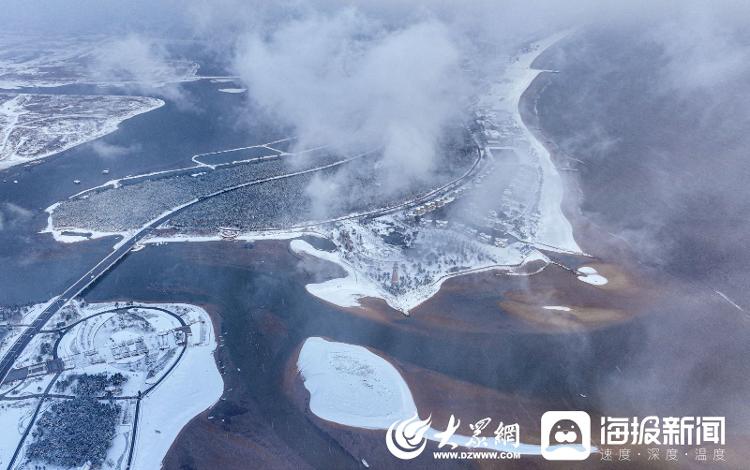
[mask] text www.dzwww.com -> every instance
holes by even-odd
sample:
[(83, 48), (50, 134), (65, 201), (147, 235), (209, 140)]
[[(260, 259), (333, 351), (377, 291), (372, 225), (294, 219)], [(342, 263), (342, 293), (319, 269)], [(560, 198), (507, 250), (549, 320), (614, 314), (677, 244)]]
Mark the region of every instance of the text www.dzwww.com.
[(465, 460), (476, 460), (485, 459), (489, 460), (493, 459), (497, 460), (516, 459), (520, 458), (521, 454), (517, 452), (479, 451), (463, 451), (459, 452), (445, 451), (437, 452), (433, 452), (433, 458), (444, 460), (452, 460), (456, 459)]

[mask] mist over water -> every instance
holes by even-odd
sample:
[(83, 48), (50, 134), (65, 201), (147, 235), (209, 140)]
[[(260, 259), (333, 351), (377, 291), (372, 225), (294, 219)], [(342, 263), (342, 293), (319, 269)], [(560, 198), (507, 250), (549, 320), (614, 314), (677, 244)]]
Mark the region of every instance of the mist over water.
[[(258, 116), (298, 137), (291, 150), (323, 146), (344, 156), (377, 150), (378, 167), (386, 175), (379, 190), (389, 193), (434, 178), (445, 156), (445, 135), (465, 125), (477, 93), (500, 72), (497, 59), (528, 42), (567, 29), (573, 34), (536, 63), (538, 67), (556, 70), (538, 100), (540, 124), (565, 156), (576, 159), (583, 215), (629, 243), (636, 265), (665, 278), (664, 288), (680, 299), (658, 303), (626, 333), (618, 329), (550, 338), (536, 336), (541, 351), (560, 355), (559, 363), (572, 370), (550, 377), (544, 367), (529, 371), (521, 341), (504, 351), (505, 370), (488, 361), (477, 364), (478, 375), (528, 381), (522, 389), (540, 393), (547, 387), (589, 385), (598, 391), (597, 407), (635, 414), (647, 409), (682, 414), (726, 413), (734, 425), (747, 432), (748, 354), (748, 262), (750, 146), (750, 39), (747, 32), (750, 9), (745, 2), (656, 2), (534, 1), (405, 2), (393, 1), (242, 2), (238, 0), (202, 1), (130, 2), (127, 8), (119, 2), (12, 2), (12, 27), (43, 35), (55, 23), (58, 31), (105, 35), (88, 70), (92, 78), (118, 76), (125, 70), (135, 84), (127, 92), (151, 94), (154, 83), (177, 73), (171, 52), (160, 45), (161, 39), (198, 40), (213, 54), (213, 69), (233, 76), (248, 92), (248, 102), (235, 116), (234, 143)], [(344, 198), (359, 195), (353, 181), (370, 167), (354, 166), (331, 176), (313, 178), (307, 188), (316, 216)], [(85, 148), (100, 158), (119, 158), (126, 153), (163, 150), (111, 138)], [(28, 222), (30, 207), (3, 200), (0, 204), (0, 231), (7, 233)], [(183, 111), (197, 104), (181, 87), (166, 84), (158, 92)], [(407, 342), (382, 346), (412, 359), (416, 354)], [(603, 357), (612, 362), (589, 372), (584, 361)], [(719, 290), (737, 302), (738, 310), (713, 293)], [(461, 355), (460, 344), (448, 354)], [(487, 379), (491, 386), (501, 386), (500, 381)], [(184, 127), (197, 129), (204, 121)], [(607, 334), (620, 335), (609, 343)], [(188, 144), (179, 149), (188, 156)]]
[(537, 105), (542, 128), (550, 134), (564, 157), (576, 158), (577, 181), (583, 192), (580, 208), (584, 217), (627, 244), (630, 258), (624, 261), (660, 278), (657, 288), (666, 294), (641, 321), (642, 335), (633, 345), (626, 365), (606, 377), (603, 383), (607, 406), (680, 410), (718, 410), (730, 417), (735, 431), (746, 432), (750, 410), (744, 398), (750, 390), (746, 357), (750, 350), (747, 305), (748, 259), (746, 250), (748, 227), (746, 217), (750, 204), (745, 175), (750, 169), (747, 151), (750, 141), (739, 129), (750, 123), (748, 82), (750, 69), (733, 58), (750, 54), (750, 42), (731, 20), (718, 27), (709, 15), (696, 26), (702, 42), (675, 40), (675, 29), (693, 27), (676, 19), (657, 25), (629, 24), (614, 28), (590, 28), (546, 54), (538, 64), (561, 72), (547, 78)]

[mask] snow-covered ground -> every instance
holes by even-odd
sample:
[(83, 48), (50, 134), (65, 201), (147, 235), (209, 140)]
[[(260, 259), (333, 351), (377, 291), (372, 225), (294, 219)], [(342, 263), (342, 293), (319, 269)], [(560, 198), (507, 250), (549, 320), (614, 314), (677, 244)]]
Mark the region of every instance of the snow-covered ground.
[(316, 336), (306, 340), (301, 350), (297, 364), (307, 389), (311, 392), (310, 409), (316, 415), (326, 420), (349, 426), (373, 429), (387, 429), (395, 420), (414, 415), (417, 411), (409, 389), (397, 370), (388, 362), (361, 346), (332, 342)]
[(181, 430), (191, 419), (217, 402), (223, 393), (223, 381), (216, 365), (213, 354), (218, 346), (212, 324), (205, 310), (191, 305), (181, 305), (184, 310), (183, 316), (191, 325), (191, 333), (187, 349), (177, 365), (162, 382), (141, 401), (141, 414), (136, 435), (136, 446), (132, 468), (159, 468), (169, 448)]
[(0, 388), (0, 394), (13, 398), (23, 397), (27, 397), (41, 394), (49, 384), (53, 376), (50, 374), (26, 378), (21, 382), (13, 382), (9, 384), (3, 384)]
[(583, 282), (596, 286), (600, 286), (608, 284), (608, 279), (597, 272), (596, 268), (584, 266), (577, 269), (578, 279)]
[[(409, 228), (399, 223), (398, 217), (386, 216), (374, 220), (364, 221), (348, 220), (336, 224), (328, 236), (337, 246), (337, 251), (332, 253), (316, 249), (302, 240), (292, 240), (291, 249), (296, 253), (305, 253), (340, 265), (348, 274), (344, 277), (305, 286), (308, 292), (328, 302), (344, 307), (360, 306), (359, 299), (365, 297), (381, 298), (395, 309), (407, 314), (411, 310), (437, 293), (445, 280), (460, 275), (488, 270), (501, 270), (512, 274), (526, 263), (535, 260), (546, 260), (543, 254), (520, 243), (515, 243), (502, 247), (478, 241), (454, 230), (430, 227)], [(395, 230), (399, 233), (410, 231), (412, 235), (408, 247), (386, 242), (385, 238)]]
[(61, 339), (58, 351), (68, 369), (60, 377), (63, 381), (69, 376), (84, 373), (92, 374), (120, 372), (128, 378), (119, 394), (127, 396), (135, 396), (139, 391), (143, 392), (152, 384), (161, 378), (168, 369), (177, 359), (182, 347), (178, 344), (183, 336), (175, 331), (181, 326), (174, 317), (157, 310), (139, 309), (134, 307), (126, 312), (120, 311), (93, 316), (71, 328)]
[[(75, 394), (75, 376), (83, 374), (120, 373), (127, 379), (123, 385), (108, 391), (119, 397), (134, 397), (143, 394), (137, 427), (134, 468), (158, 468), (169, 447), (183, 426), (192, 418), (218, 401), (223, 391), (223, 382), (213, 356), (217, 343), (212, 323), (206, 311), (190, 304), (126, 304), (122, 302), (89, 304), (74, 302), (50, 320), (49, 326), (73, 325), (60, 340), (58, 352), (65, 368), (51, 392), (69, 395)], [(123, 412), (104, 468), (121, 468), (132, 436), (135, 399), (118, 401), (123, 405)], [(7, 384), (0, 392), (15, 397), (42, 392), (53, 378), (51, 373)], [(0, 424), (3, 430), (17, 428), (25, 410), (10, 403), (36, 403), (31, 399), (21, 402), (0, 402)], [(14, 367), (35, 363), (41, 344), (55, 339), (53, 334), (39, 334), (26, 348)], [(0, 454), (5, 463), (5, 453), (9, 448), (12, 455), (19, 438), (10, 432), (2, 431)], [(164, 309), (180, 317), (188, 327), (182, 328), (177, 318), (159, 309)], [(38, 304), (29, 310), (35, 311), (47, 304)], [(115, 312), (109, 310), (123, 307), (128, 309)]]
[(116, 130), (121, 122), (164, 105), (163, 101), (155, 98), (130, 96), (86, 95), (4, 94), (0, 94), (0, 170), (50, 156), (86, 142), (99, 138)]
[(115, 435), (112, 441), (111, 447), (107, 450), (107, 456), (102, 467), (106, 469), (121, 470), (127, 470), (127, 462), (132, 436), (132, 428), (135, 411), (135, 400), (119, 400), (118, 403), (122, 408), (116, 428)]
[[(419, 415), (408, 385), (395, 367), (383, 358), (361, 346), (331, 341), (318, 337), (311, 337), (306, 340), (301, 349), (297, 364), (306, 388), (310, 394), (310, 411), (322, 419), (342, 425), (370, 429), (387, 429), (395, 422), (412, 418)], [(518, 452), (522, 454), (541, 454), (540, 446), (520, 443), (517, 448), (488, 438), (485, 443), (477, 446), (483, 448)], [(471, 438), (458, 430), (451, 440), (461, 446), (470, 447)], [(428, 439), (439, 443), (441, 429), (429, 427), (423, 435)], [(422, 415), (428, 415), (430, 410), (423, 410)], [(430, 426), (430, 420), (425, 420), (425, 426)], [(465, 430), (469, 431), (468, 424), (464, 424)], [(444, 423), (434, 423), (440, 427)]]
[(549, 310), (560, 311), (568, 312), (572, 310), (570, 307), (564, 306), (543, 306), (543, 309)]
[(503, 75), (490, 88), (487, 94), (480, 97), (478, 108), (484, 117), (483, 123), (488, 141), (488, 150), (495, 148), (513, 148), (521, 158), (524, 164), (529, 165), (538, 172), (538, 188), (524, 188), (528, 192), (536, 192), (535, 204), (525, 221), (524, 233), (519, 233), (519, 238), (546, 248), (577, 253), (582, 252), (573, 236), (572, 226), (561, 210), (563, 194), (563, 183), (547, 149), (524, 124), (519, 111), (519, 104), (523, 94), (542, 70), (533, 69), (531, 65), (536, 58), (549, 47), (564, 37), (565, 33), (552, 36), (529, 46), (526, 51), (514, 57), (504, 69)]
[(333, 279), (317, 284), (308, 284), (305, 289), (311, 294), (328, 302), (344, 307), (355, 307), (360, 305), (359, 299), (365, 297), (382, 298), (381, 289), (373, 282), (363, 275), (358, 275), (355, 269), (342, 259), (338, 252), (329, 252), (317, 249), (305, 241), (300, 239), (290, 241), (290, 247), (296, 254), (306, 254), (335, 263), (345, 269), (347, 273), (346, 277)]
[(0, 465), (6, 466), (10, 460), (29, 422), (38, 403), (38, 399), (29, 399), (18, 401), (0, 401)]
[[(134, 47), (138, 48), (143, 45), (138, 41), (130, 41), (126, 38), (96, 35), (86, 36), (60, 36), (49, 37), (34, 35), (26, 36), (8, 33), (0, 33), (0, 89), (13, 90), (28, 87), (55, 87), (74, 84), (119, 85), (124, 83), (158, 87), (173, 83), (196, 80), (199, 67), (197, 63), (183, 58), (154, 56), (149, 60), (143, 60), (136, 64), (123, 62), (122, 52)], [(143, 49), (135, 57), (154, 52)], [(138, 74), (130, 73), (132, 68)]]
[(245, 92), (248, 90), (245, 88), (222, 88), (217, 91), (219, 91), (224, 93), (235, 94), (240, 94)]
[[(322, 232), (304, 229), (297, 230), (288, 230), (239, 233), (233, 240), (252, 242), (262, 240), (291, 240), (306, 235), (321, 237), (325, 236)], [(179, 234), (179, 235), (163, 237), (150, 237), (142, 241), (144, 245), (157, 245), (167, 243), (194, 242), (194, 243), (207, 242), (212, 242), (226, 240), (219, 235), (220, 234), (207, 236), (194, 236)]]
[[(24, 367), (40, 363), (48, 359), (51, 359), (51, 352), (56, 336), (52, 333), (41, 333), (34, 336), (24, 350), (20, 354), (18, 358), (14, 363), (14, 367)], [(46, 354), (42, 353), (43, 348), (48, 351)]]

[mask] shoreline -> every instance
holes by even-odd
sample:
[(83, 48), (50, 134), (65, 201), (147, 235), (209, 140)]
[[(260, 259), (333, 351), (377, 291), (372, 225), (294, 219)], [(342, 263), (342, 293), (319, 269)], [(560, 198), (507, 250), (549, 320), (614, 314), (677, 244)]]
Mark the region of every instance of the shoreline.
[[(539, 69), (539, 73), (524, 92), (519, 102), (519, 114), (529, 132), (548, 153), (551, 162), (556, 168), (562, 187), (562, 199), (559, 208), (572, 227), (572, 231), (582, 252), (592, 258), (590, 262), (606, 264), (608, 268), (617, 270), (610, 276), (619, 277), (624, 276), (632, 280), (648, 274), (641, 269), (636, 270), (636, 261), (630, 252), (634, 249), (615, 235), (598, 226), (589, 218), (584, 215), (582, 209), (586, 199), (579, 178), (579, 171), (567, 165), (570, 160), (576, 161), (564, 152), (558, 145), (543, 129), (538, 113), (537, 104), (550, 80), (554, 80), (557, 74), (551, 71)], [(554, 47), (559, 46), (559, 42), (549, 46)]]
[[(121, 116), (110, 116), (104, 119), (104, 123), (99, 130), (90, 134), (82, 133), (74, 140), (57, 149), (41, 153), (29, 158), (21, 158), (14, 156), (0, 159), (0, 173), (17, 166), (36, 163), (71, 149), (97, 140), (118, 130), (123, 122), (143, 114), (145, 114), (165, 106), (166, 102), (161, 99), (148, 96), (124, 95), (108, 95), (122, 99), (139, 99), (143, 101), (142, 105), (125, 113)], [(59, 96), (40, 93), (6, 93), (18, 96)], [(15, 127), (15, 122), (8, 128), (8, 135), (5, 136), (6, 140)], [(92, 95), (68, 95), (84, 98), (91, 98)], [(16, 119), (24, 112), (19, 112)], [(0, 90), (0, 95), (6, 94)], [(52, 118), (57, 118), (53, 114)], [(3, 146), (0, 150), (5, 150)]]

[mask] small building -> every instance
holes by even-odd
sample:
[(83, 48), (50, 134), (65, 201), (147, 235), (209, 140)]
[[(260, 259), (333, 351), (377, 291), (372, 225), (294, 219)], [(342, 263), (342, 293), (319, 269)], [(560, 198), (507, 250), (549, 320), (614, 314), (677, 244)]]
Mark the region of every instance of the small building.
[(221, 238), (227, 240), (231, 240), (237, 238), (240, 232), (239, 228), (231, 227), (219, 227), (219, 234)]

